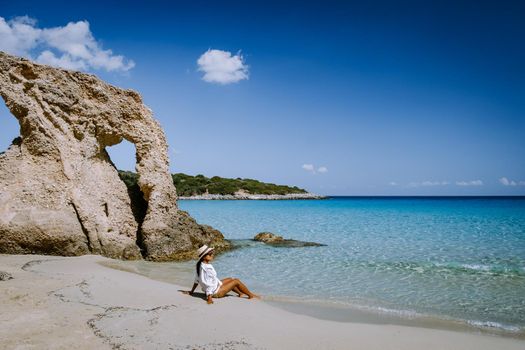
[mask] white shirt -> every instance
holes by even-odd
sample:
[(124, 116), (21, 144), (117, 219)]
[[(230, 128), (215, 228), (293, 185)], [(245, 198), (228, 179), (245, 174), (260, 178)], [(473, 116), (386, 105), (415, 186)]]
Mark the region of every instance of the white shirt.
[(195, 279), (195, 283), (198, 283), (201, 287), (203, 292), (205, 292), (206, 296), (215, 294), (223, 283), (218, 279), (217, 274), (215, 270), (212, 265), (202, 262), (200, 266), (200, 275), (196, 275)]

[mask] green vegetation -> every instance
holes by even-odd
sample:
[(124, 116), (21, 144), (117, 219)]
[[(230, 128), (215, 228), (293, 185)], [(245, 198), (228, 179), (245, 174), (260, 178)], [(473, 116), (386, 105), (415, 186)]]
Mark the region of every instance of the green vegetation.
[[(205, 193), (225, 195), (229, 194), (232, 195), (239, 190), (243, 190), (251, 194), (263, 194), (268, 195), (275, 194), (282, 195), (287, 194), (308, 193), (305, 190), (300, 188), (261, 182), (253, 179), (243, 179), (239, 178), (235, 179), (224, 178), (216, 176), (209, 178), (199, 174), (195, 176), (187, 175), (182, 173), (172, 174), (173, 181), (179, 196), (185, 196), (200, 195)], [(137, 187), (138, 175), (132, 172), (119, 170), (119, 176), (126, 184), (128, 188)]]

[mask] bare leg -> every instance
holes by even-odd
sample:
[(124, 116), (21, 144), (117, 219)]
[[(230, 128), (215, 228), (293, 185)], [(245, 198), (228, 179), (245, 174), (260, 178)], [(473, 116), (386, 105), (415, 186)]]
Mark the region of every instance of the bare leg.
[(243, 294), (238, 287), (234, 287), (233, 290), (237, 295), (238, 293), (238, 297), (242, 297)]
[[(243, 294), (237, 286), (236, 286), (232, 289), (237, 295), (238, 293), (238, 297), (242, 297)], [(230, 277), (229, 277), (222, 280), (221, 281), (223, 284), (230, 281), (234, 280), (234, 278)]]
[(238, 288), (239, 292), (240, 292), (247, 295), (249, 299), (255, 298), (259, 298), (259, 296), (253, 293), (238, 279), (233, 279), (226, 281), (219, 289), (219, 290), (215, 295), (218, 297), (223, 297), (229, 292), (233, 290), (235, 289), (233, 288)]

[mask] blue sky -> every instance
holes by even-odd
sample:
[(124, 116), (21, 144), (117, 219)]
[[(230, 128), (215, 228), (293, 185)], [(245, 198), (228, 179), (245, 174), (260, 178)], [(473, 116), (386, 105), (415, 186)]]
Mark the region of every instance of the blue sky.
[[(317, 193), (337, 195), (434, 195), (525, 194), (525, 3), (518, 1), (376, 1), (360, 2), (326, 1), (310, 4), (299, 2), (193, 1), (191, 5), (186, 2), (80, 2), (73, 7), (70, 2), (17, 2), (0, 0), (0, 15), (4, 22), (4, 32), (0, 29), (0, 49), (18, 51), (47, 63), (56, 62), (66, 50), (56, 42), (56, 29), (67, 30), (68, 23), (88, 23), (93, 53), (105, 53), (103, 64), (93, 59), (77, 60), (75, 64), (117, 86), (137, 90), (162, 124), (168, 138), (172, 172), (253, 178), (274, 183), (296, 185)], [(18, 122), (1, 106), (0, 149), (4, 150), (18, 133)], [(40, 44), (22, 49), (13, 29), (18, 20), (40, 31)], [(122, 144), (109, 149), (112, 159), (120, 168), (134, 169), (134, 146)], [(40, 55), (46, 48), (53, 56)]]

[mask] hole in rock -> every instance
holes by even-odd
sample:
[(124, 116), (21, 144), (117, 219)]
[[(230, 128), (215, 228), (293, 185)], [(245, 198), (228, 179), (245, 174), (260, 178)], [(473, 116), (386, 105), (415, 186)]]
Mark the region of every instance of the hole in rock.
[(135, 172), (136, 158), (136, 150), (134, 144), (124, 139), (123, 141), (116, 145), (112, 146), (106, 148), (111, 160), (118, 170)]
[(111, 160), (119, 172), (119, 177), (126, 185), (131, 203), (131, 208), (136, 222), (138, 223), (137, 238), (136, 242), (143, 255), (146, 253), (141, 232), (141, 226), (144, 220), (147, 210), (148, 204), (138, 184), (139, 177), (135, 170), (136, 158), (136, 149), (134, 144), (124, 139), (120, 144), (105, 148)]
[(20, 136), (20, 127), (17, 119), (13, 116), (9, 110), (5, 105), (2, 99), (0, 97), (0, 153), (5, 152), (13, 142), (14, 139)]

